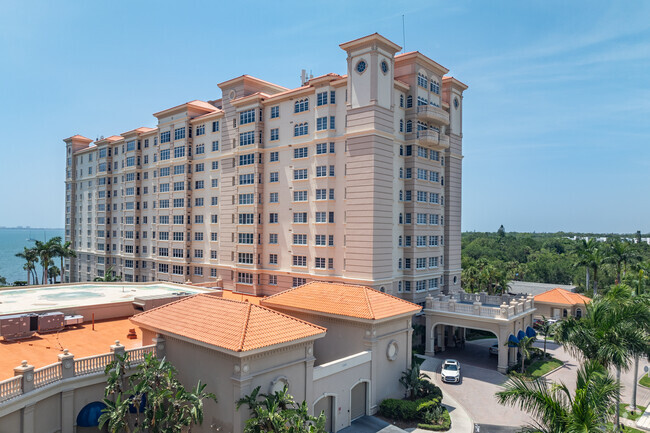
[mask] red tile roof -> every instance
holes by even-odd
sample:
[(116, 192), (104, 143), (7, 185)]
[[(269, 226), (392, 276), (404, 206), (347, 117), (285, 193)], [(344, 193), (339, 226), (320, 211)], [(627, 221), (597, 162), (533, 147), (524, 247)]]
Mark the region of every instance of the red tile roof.
[(413, 314), (421, 310), (420, 306), (365, 286), (314, 281), (260, 300), (261, 305), (272, 307), (287, 308), (319, 312), (342, 316), (373, 320), (378, 320), (397, 316), (408, 313)]
[(578, 305), (590, 303), (591, 299), (583, 295), (558, 288), (554, 288), (534, 297), (535, 302), (541, 302), (568, 305)]
[(182, 337), (237, 352), (243, 352), (325, 334), (326, 329), (270, 309), (247, 302), (236, 301), (203, 294), (198, 294), (134, 316), (130, 319), (136, 325), (163, 333), (169, 333)]

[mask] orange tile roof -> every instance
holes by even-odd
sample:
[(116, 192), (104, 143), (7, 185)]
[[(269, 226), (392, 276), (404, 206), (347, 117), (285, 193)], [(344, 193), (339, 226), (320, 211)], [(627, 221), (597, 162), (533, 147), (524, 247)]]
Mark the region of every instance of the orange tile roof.
[(164, 333), (168, 333), (236, 352), (243, 352), (325, 334), (326, 329), (270, 309), (247, 302), (236, 301), (203, 294), (199, 294), (132, 316), (131, 321), (136, 325)]
[(377, 320), (388, 318), (408, 313), (413, 314), (421, 310), (420, 306), (365, 286), (315, 281), (271, 296), (261, 300), (260, 305), (272, 307), (285, 307), (364, 319)]
[(534, 297), (535, 302), (543, 302), (556, 304), (573, 305), (578, 305), (590, 303), (591, 299), (583, 295), (558, 288), (554, 288)]

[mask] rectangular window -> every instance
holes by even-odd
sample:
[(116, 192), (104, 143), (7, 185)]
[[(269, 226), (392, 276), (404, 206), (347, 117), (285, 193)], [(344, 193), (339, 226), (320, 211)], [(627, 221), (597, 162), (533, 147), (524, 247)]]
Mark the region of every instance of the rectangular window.
[(250, 145), (255, 143), (255, 133), (254, 131), (250, 131), (248, 132), (240, 133), (239, 136), (239, 145), (242, 146)]
[(161, 132), (160, 137), (160, 143), (166, 143), (170, 142), (170, 131), (165, 131), (167, 132)]
[(239, 204), (241, 205), (245, 205), (254, 204), (254, 195), (253, 193), (250, 193), (246, 194), (239, 194)]
[(271, 119), (278, 118), (279, 116), (279, 106), (272, 106), (271, 108), (270, 117)]
[(296, 223), (307, 223), (307, 212), (294, 212), (293, 215), (293, 222)]
[(174, 130), (174, 139), (177, 140), (185, 138), (185, 127), (181, 127), (183, 128), (178, 128)]
[(323, 117), (320, 117), (316, 119), (317, 121), (317, 131), (323, 130), (327, 129), (327, 124), (328, 126), (327, 120), (328, 120), (327, 116)]
[(174, 158), (178, 158), (186, 156), (185, 155), (185, 147), (183, 146), (179, 146), (174, 148)]
[(196, 147), (195, 155), (204, 154), (205, 152), (205, 145), (203, 144), (198, 144)]
[(176, 241), (183, 241), (184, 239), (184, 232), (173, 232), (173, 240)]
[(240, 244), (253, 244), (253, 240), (254, 238), (253, 233), (239, 233), (238, 236), (238, 240)]
[(279, 139), (279, 128), (272, 128), (270, 131), (270, 141), (275, 141)]
[(278, 203), (279, 201), (279, 193), (275, 192), (274, 193), (270, 193), (269, 202), (272, 203)]
[(240, 125), (242, 125), (250, 123), (255, 122), (255, 115), (256, 109), (252, 109), (241, 112), (240, 113)]
[(316, 94), (318, 95), (317, 96), (317, 106), (320, 106), (328, 104), (328, 95), (327, 91)]
[(253, 284), (253, 275), (252, 273), (238, 272), (238, 278), (237, 282), (241, 284)]
[(326, 235), (315, 235), (315, 245), (318, 246), (326, 246)]
[(330, 154), (334, 154), (335, 152), (335, 144), (334, 142), (330, 142), (329, 145), (329, 152)]
[(307, 245), (307, 235), (305, 234), (293, 234), (293, 244), (296, 245)]
[(240, 155), (239, 158), (239, 165), (241, 166), (254, 164), (255, 162), (255, 154), (253, 153), (249, 154)]
[(204, 206), (204, 198), (195, 198), (195, 206), (199, 207)]
[(293, 277), (292, 282), (292, 287), (297, 287), (306, 284), (306, 280), (305, 278), (297, 277)]
[(295, 148), (294, 151), (294, 158), (297, 159), (304, 158), (308, 157), (308, 147), (303, 147), (299, 148)]
[(269, 254), (269, 264), (277, 265), (278, 263), (278, 255), (276, 254)]
[(195, 181), (195, 189), (203, 189), (204, 187), (204, 181), (202, 180), (198, 181)]
[(214, 151), (218, 151), (219, 149), (219, 141), (213, 141), (212, 144), (212, 149), (213, 153)]
[(253, 264), (253, 254), (251, 253), (238, 253), (238, 263), (245, 264)]
[(197, 163), (195, 166), (195, 172), (203, 172), (205, 170), (204, 165), (204, 163)]
[(269, 244), (278, 244), (278, 235), (276, 234), (271, 233), (270, 235), (269, 233)]
[[(184, 224), (184, 215), (174, 215), (173, 218), (173, 224)], [(159, 217), (162, 218), (162, 217), (163, 216)]]
[(327, 175), (327, 166), (317, 166), (316, 169), (316, 177), (326, 177)]
[(307, 265), (307, 261), (306, 256), (298, 256), (294, 255), (293, 257), (292, 255), (292, 265), (295, 266), (302, 267), (306, 267)]
[(279, 152), (275, 151), (274, 152), (270, 152), (270, 162), (277, 162), (279, 159)]
[(335, 104), (336, 102), (336, 94), (334, 90), (330, 91), (330, 104)]
[(211, 187), (213, 188), (217, 188), (218, 186), (219, 180), (217, 179), (211, 179)]
[(238, 216), (239, 224), (243, 224), (250, 225), (254, 224), (254, 214), (250, 213), (244, 213), (243, 215), (241, 212)]
[(305, 190), (301, 191), (294, 191), (293, 197), (293, 201), (296, 202), (302, 202), (307, 201), (307, 191)]
[[(163, 167), (165, 168), (160, 168), (159, 172), (159, 176), (161, 177), (165, 176), (169, 176), (170, 174), (170, 167)], [(155, 171), (154, 172), (155, 174)]]
[(315, 259), (315, 268), (320, 269), (325, 269), (326, 265), (326, 261), (325, 258), (317, 257)]
[(277, 285), (277, 276), (275, 275), (269, 275), (269, 285)]
[(329, 121), (329, 129), (335, 130), (336, 129), (335, 124), (335, 116), (330, 116)]
[(274, 183), (279, 181), (279, 173), (277, 172), (271, 172), (270, 175), (270, 180), (269, 178), (270, 183)]
[(168, 149), (163, 149), (161, 150), (160, 151), (160, 159), (161, 161), (170, 159), (170, 150)]
[(212, 124), (212, 132), (218, 132), (219, 130), (219, 121), (213, 121)]
[(270, 213), (269, 216), (269, 223), (278, 223), (278, 213)]
[(175, 198), (173, 201), (173, 207), (175, 208), (179, 208), (184, 207), (184, 198)]
[(185, 173), (185, 166), (183, 165), (177, 165), (175, 166), (174, 167), (174, 175), (183, 174)]
[(243, 174), (239, 176), (239, 184), (242, 185), (249, 185), (254, 184), (255, 179), (255, 175), (254, 173), (251, 173), (247, 174)]
[(318, 143), (316, 146), (316, 154), (326, 154), (327, 152), (327, 143)]
[(327, 189), (316, 189), (316, 200), (327, 200)]
[(217, 206), (218, 204), (218, 197), (211, 197), (211, 206)]
[(219, 161), (212, 161), (211, 166), (212, 170), (218, 170), (219, 166)]
[(163, 200), (160, 200), (159, 203), (159, 208), (163, 209), (165, 208), (169, 208), (169, 200), (167, 199)]
[(201, 249), (195, 249), (194, 252), (194, 258), (203, 258), (203, 250)]
[(327, 223), (327, 212), (319, 211), (318, 210), (315, 214), (315, 222), (318, 223)]
[(294, 180), (303, 180), (307, 179), (307, 169), (298, 169), (294, 170), (294, 177), (293, 175)]

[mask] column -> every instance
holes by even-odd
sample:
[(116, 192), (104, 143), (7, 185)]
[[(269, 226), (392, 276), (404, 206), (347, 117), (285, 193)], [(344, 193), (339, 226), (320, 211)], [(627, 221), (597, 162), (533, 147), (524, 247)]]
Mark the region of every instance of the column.
[(61, 433), (74, 433), (75, 412), (74, 409), (74, 390), (69, 390), (61, 392)]
[(68, 349), (64, 349), (63, 353), (58, 355), (59, 362), (61, 362), (62, 368), (62, 379), (70, 378), (75, 376), (75, 370), (74, 355), (69, 353)]
[(157, 334), (155, 335), (157, 336), (152, 339), (153, 344), (155, 344), (155, 355), (157, 359), (163, 359), (166, 355), (166, 349), (165, 340), (161, 334)]
[(27, 361), (23, 360), (20, 366), (14, 368), (14, 376), (22, 376), (22, 393), (24, 394), (34, 390), (34, 365), (29, 365)]

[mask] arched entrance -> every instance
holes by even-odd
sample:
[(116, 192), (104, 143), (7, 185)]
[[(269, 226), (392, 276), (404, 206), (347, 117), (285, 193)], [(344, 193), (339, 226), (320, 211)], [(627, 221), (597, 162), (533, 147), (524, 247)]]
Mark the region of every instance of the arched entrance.
[(360, 382), (353, 387), (350, 392), (350, 408), (351, 422), (367, 414), (366, 410), (367, 396), (367, 382)]
[(322, 397), (317, 401), (314, 404), (313, 408), (314, 412), (314, 416), (318, 417), (322, 412), (326, 416), (325, 431), (330, 433), (334, 431), (334, 414), (333, 410), (335, 406), (334, 396), (331, 395)]
[(99, 418), (101, 415), (103, 410), (107, 406), (102, 402), (96, 401), (88, 404), (83, 407), (78, 414), (76, 420), (77, 432), (92, 432), (107, 431), (106, 427), (102, 430), (99, 429)]

